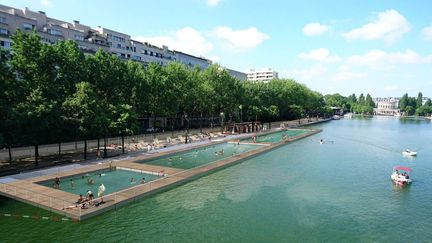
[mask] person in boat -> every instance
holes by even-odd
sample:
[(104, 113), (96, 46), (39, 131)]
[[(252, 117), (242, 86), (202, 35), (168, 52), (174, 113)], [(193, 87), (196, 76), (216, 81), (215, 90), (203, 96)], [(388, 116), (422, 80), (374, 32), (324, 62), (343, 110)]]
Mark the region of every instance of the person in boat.
[(145, 182), (145, 178), (143, 177), (140, 182), (140, 184), (144, 184)]

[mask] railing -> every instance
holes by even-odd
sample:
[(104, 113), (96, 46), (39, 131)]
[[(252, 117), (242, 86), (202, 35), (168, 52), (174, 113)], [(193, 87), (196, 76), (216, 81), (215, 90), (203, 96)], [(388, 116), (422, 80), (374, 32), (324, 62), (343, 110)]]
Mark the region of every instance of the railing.
[(18, 186), (0, 182), (0, 192), (2, 192), (6, 195), (11, 195), (18, 199), (29, 201), (32, 205), (38, 206), (44, 209), (48, 209), (50, 211), (61, 214), (61, 210), (74, 203), (69, 201), (54, 197), (38, 192), (34, 191)]

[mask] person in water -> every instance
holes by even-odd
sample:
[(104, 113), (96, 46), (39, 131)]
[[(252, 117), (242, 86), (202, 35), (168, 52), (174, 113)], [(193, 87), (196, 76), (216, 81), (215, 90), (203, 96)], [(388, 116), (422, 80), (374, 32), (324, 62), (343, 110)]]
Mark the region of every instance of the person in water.
[(70, 181), (71, 189), (75, 189), (75, 183), (73, 179), (70, 179)]
[(56, 177), (54, 181), (54, 188), (55, 188), (59, 189), (60, 187), (60, 178), (58, 177)]
[(145, 178), (143, 177), (140, 182), (140, 184), (144, 184), (145, 182)]

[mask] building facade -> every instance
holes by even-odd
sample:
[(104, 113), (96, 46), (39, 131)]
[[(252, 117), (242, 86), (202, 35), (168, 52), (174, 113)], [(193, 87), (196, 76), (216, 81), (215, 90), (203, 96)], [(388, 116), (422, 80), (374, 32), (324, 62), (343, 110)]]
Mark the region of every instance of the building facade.
[(399, 102), (399, 98), (375, 98), (374, 101), (376, 105), (376, 108), (374, 108), (374, 114), (377, 115), (396, 116), (400, 116)]
[(131, 39), (129, 35), (98, 26), (95, 30), (88, 26), (80, 24), (80, 22), (75, 20), (71, 23), (47, 17), (45, 12), (40, 11), (38, 12), (32, 11), (27, 8), (23, 9), (18, 9), (6, 6), (0, 4), (0, 48), (10, 49), (12, 44), (11, 36), (15, 34), (18, 29), (26, 33), (34, 32), (41, 37), (42, 41), (46, 43), (52, 44), (62, 40), (74, 40), (78, 45), (80, 49), (87, 53), (94, 53), (100, 49), (102, 49), (115, 55), (122, 59), (138, 61), (147, 64), (153, 62), (162, 65), (166, 65), (172, 61), (177, 61), (184, 64), (189, 67), (198, 66), (204, 69), (213, 63), (210, 60), (202, 57), (198, 57), (185, 53), (179, 51), (169, 50), (167, 46), (159, 47), (146, 42), (142, 42)]
[(266, 68), (260, 70), (250, 69), (247, 73), (247, 79), (248, 81), (263, 82), (268, 82), (273, 79), (277, 79), (278, 77), (278, 72), (275, 71), (270, 68)]

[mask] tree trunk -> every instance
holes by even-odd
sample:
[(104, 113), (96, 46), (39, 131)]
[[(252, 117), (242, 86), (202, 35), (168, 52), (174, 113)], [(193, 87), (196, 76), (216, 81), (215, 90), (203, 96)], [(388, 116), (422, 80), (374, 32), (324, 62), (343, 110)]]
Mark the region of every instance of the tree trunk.
[(107, 156), (107, 150), (106, 145), (107, 139), (105, 134), (104, 139), (104, 158), (108, 157)]
[(87, 139), (84, 139), (84, 160), (87, 160)]
[(58, 147), (58, 156), (61, 157), (61, 142), (59, 142)]
[(200, 128), (200, 133), (202, 133), (202, 128), (203, 116), (201, 112), (200, 116), (200, 120), (199, 124)]
[(252, 122), (252, 132), (255, 132), (255, 124), (256, 123)]
[(38, 145), (35, 145), (35, 167), (38, 167), (39, 151), (38, 153)]
[(124, 137), (123, 133), (121, 137), (122, 139), (122, 153), (124, 154), (125, 153), (124, 150)]
[(98, 138), (97, 141), (97, 150), (99, 153), (100, 147), (100, 138)]
[(8, 148), (9, 158), (9, 163), (11, 167), (12, 165), (12, 158), (11, 147), (9, 144)]

